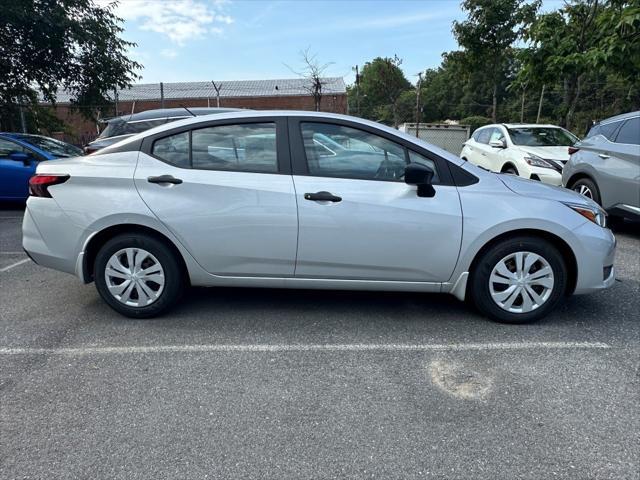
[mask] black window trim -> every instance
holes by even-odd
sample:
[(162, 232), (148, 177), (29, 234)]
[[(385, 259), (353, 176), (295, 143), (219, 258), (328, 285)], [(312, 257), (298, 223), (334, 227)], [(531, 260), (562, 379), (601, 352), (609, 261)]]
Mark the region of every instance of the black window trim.
[[(287, 117), (248, 117), (231, 119), (211, 120), (177, 127), (143, 138), (139, 147), (135, 149), (173, 167), (188, 170), (221, 172), (238, 173), (250, 173), (291, 175), (291, 161), (288, 143), (288, 138)], [(254, 124), (256, 123), (271, 123), (275, 124), (276, 130), (276, 147), (277, 171), (273, 172), (266, 172), (263, 170), (235, 170), (208, 168), (193, 168), (192, 159), (192, 131), (211, 127), (228, 126), (247, 124)], [(182, 132), (189, 132), (189, 166), (181, 166), (175, 165), (157, 156), (152, 153), (154, 143), (159, 140)]]
[(336, 175), (311, 175), (308, 171), (307, 160), (301, 128), (301, 123), (322, 123), (348, 127), (363, 131), (384, 138), (404, 148), (405, 158), (408, 165), (408, 150), (423, 156), (435, 163), (440, 180), (436, 185), (447, 186), (456, 186), (450, 168), (459, 168), (447, 160), (435, 154), (429, 150), (414, 144), (405, 139), (379, 129), (353, 121), (342, 119), (306, 115), (304, 116), (289, 116), (289, 133), (291, 153), (291, 158), (293, 175), (302, 176), (314, 176), (320, 178), (342, 178), (350, 180), (375, 181), (401, 183), (403, 180), (391, 179), (370, 179), (347, 177)]

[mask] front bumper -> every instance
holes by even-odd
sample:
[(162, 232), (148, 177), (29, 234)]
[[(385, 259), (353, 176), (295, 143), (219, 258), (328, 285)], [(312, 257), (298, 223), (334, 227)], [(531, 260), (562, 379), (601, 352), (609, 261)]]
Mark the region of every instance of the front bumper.
[(538, 180), (544, 183), (556, 186), (562, 186), (562, 174), (552, 169), (546, 168), (542, 168), (532, 167), (529, 179)]
[(611, 230), (602, 228), (591, 222), (587, 222), (573, 232), (578, 240), (576, 255), (577, 263), (577, 278), (575, 294), (585, 294), (601, 290), (612, 286), (615, 281), (616, 270), (614, 265), (616, 245), (616, 240)]

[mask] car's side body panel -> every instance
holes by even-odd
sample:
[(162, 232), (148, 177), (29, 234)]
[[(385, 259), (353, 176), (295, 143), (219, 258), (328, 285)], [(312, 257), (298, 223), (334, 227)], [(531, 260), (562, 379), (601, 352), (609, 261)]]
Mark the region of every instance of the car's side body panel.
[[(53, 198), (30, 198), (24, 222), (24, 247), (39, 263), (84, 277), (82, 258), (87, 245), (96, 234), (111, 226), (142, 225), (164, 235), (180, 251), (193, 285), (425, 291), (450, 291), (461, 297), (472, 261), (483, 246), (499, 235), (524, 229), (551, 233), (568, 244), (578, 260), (577, 294), (608, 286), (613, 279), (602, 279), (602, 267), (612, 265), (614, 241), (610, 231), (591, 223), (561, 203), (569, 196), (579, 202), (581, 197), (538, 184), (540, 195), (520, 194), (506, 186), (499, 175), (486, 172), (388, 128), (368, 122), (339, 116), (317, 114), (326, 120), (349, 123), (375, 131), (417, 151), (428, 150), (441, 166), (445, 185), (435, 185), (435, 197), (419, 198), (414, 187), (395, 181), (385, 182), (309, 176), (298, 169), (298, 155), (293, 155), (288, 170), (275, 174), (231, 172), (204, 172), (173, 167), (145, 153), (147, 138), (210, 123), (211, 119), (183, 121), (137, 136), (120, 151), (67, 160), (46, 162), (38, 167), (38, 173), (69, 174), (68, 182), (50, 187)], [(243, 119), (281, 117), (290, 125), (303, 115), (315, 122), (315, 114), (270, 113), (226, 114), (215, 119), (229, 124)], [(325, 205), (300, 199), (308, 191), (340, 188), (344, 204)], [(461, 165), (480, 181), (466, 186), (454, 186), (446, 163)], [(184, 184), (169, 186), (147, 183), (149, 175), (179, 174)], [(172, 196), (188, 183), (195, 187), (182, 198)], [(293, 270), (298, 255), (300, 272)], [(162, 194), (162, 201), (153, 198)]]
[[(416, 188), (403, 183), (305, 176), (295, 176), (300, 223), (299, 242), (295, 277), (372, 280), (443, 282), (449, 280), (458, 256), (462, 234), (462, 219), (457, 189), (453, 186), (437, 186), (434, 198), (422, 198), (417, 196)], [(325, 190), (341, 197), (341, 201), (336, 203), (305, 200), (304, 194)]]
[[(135, 184), (143, 200), (158, 218), (180, 241), (208, 273), (229, 276), (293, 276), (297, 243), (297, 217), (295, 193), (291, 176), (287, 175), (244, 172), (210, 171), (177, 168), (163, 163), (142, 152), (135, 175)], [(159, 175), (171, 175), (184, 181), (179, 185), (148, 183), (147, 178)]]

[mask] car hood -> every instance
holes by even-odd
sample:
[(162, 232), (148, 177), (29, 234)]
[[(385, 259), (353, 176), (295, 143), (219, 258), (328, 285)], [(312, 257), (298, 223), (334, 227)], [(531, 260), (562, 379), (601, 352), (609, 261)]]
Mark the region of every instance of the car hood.
[(507, 188), (517, 194), (533, 198), (559, 201), (560, 202), (593, 207), (599, 207), (596, 203), (586, 197), (566, 188), (550, 185), (537, 181), (522, 178), (514, 175), (502, 174), (496, 174)]
[(526, 153), (530, 153), (538, 156), (544, 159), (548, 159), (560, 161), (565, 162), (569, 160), (568, 146), (556, 146), (540, 147), (522, 146), (518, 146), (519, 149)]

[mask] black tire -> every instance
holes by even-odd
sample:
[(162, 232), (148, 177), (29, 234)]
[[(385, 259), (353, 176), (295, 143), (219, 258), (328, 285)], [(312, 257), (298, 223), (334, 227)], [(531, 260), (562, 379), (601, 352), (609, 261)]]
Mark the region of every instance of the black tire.
[[(132, 318), (142, 319), (155, 317), (167, 311), (176, 304), (183, 292), (186, 282), (186, 275), (174, 252), (162, 241), (149, 235), (135, 233), (118, 235), (105, 243), (99, 250), (94, 263), (94, 275), (97, 291), (106, 303), (112, 308), (123, 315)], [(137, 248), (142, 249), (154, 256), (161, 266), (164, 272), (164, 286), (157, 299), (148, 305), (137, 307), (124, 304), (110, 293), (105, 276), (105, 269), (110, 258), (119, 251), (127, 248)]]
[[(565, 295), (567, 284), (567, 269), (561, 253), (553, 244), (541, 238), (530, 236), (521, 236), (504, 240), (492, 246), (486, 251), (475, 265), (471, 275), (469, 286), (469, 293), (473, 302), (480, 312), (493, 320), (504, 323), (519, 324), (533, 322), (542, 318), (555, 308)], [(548, 299), (537, 308), (526, 313), (512, 313), (500, 307), (492, 298), (490, 288), (490, 277), (494, 268), (502, 259), (516, 252), (531, 252), (543, 257), (552, 269), (554, 284)]]
[(509, 174), (517, 176), (519, 176), (519, 173), (517, 169), (512, 165), (508, 165), (504, 167), (503, 166), (502, 173)]
[[(599, 190), (595, 182), (589, 178), (580, 178), (572, 184), (571, 189), (586, 196), (590, 198), (600, 205), (601, 205), (601, 198)], [(582, 192), (589, 191), (591, 195)]]

